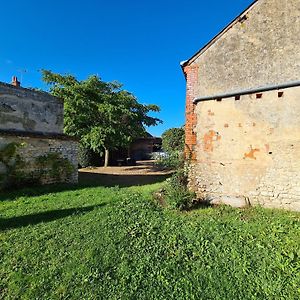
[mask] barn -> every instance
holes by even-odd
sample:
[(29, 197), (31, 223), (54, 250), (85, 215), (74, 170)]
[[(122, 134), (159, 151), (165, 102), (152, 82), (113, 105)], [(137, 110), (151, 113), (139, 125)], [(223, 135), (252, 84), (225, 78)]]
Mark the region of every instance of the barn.
[(257, 0), (234, 20), (207, 44), (189, 59), (181, 64), (186, 80), (186, 146), (185, 150), (186, 158), (189, 162), (189, 187), (196, 192), (199, 198), (215, 203), (224, 203), (236, 206), (257, 205), (273, 208), (282, 208), (300, 211), (300, 42), (300, 0)]

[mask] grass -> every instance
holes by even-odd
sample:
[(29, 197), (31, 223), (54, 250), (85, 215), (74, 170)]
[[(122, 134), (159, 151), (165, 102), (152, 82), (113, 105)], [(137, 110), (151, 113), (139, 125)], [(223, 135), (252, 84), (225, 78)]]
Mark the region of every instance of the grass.
[(73, 190), (67, 190), (61, 187), (46, 187), (33, 190), (29, 189), (0, 195), (0, 299), (7, 299), (231, 299), (300, 299), (300, 215), (295, 213), (255, 208), (240, 210), (225, 207), (215, 208), (206, 208), (185, 213), (161, 208), (151, 200), (151, 194), (162, 184), (155, 184), (128, 188), (79, 187)]

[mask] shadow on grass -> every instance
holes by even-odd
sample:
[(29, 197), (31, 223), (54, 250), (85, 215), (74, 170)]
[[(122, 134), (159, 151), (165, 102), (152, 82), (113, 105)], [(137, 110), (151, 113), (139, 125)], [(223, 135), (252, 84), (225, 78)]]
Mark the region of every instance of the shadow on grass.
[(152, 184), (162, 182), (167, 179), (171, 175), (132, 175), (128, 174), (124, 175), (102, 174), (93, 173), (85, 172), (79, 172), (79, 184), (86, 186), (100, 186), (111, 187), (115, 186), (124, 187), (138, 186)]
[(102, 203), (102, 204), (84, 207), (69, 208), (67, 209), (54, 210), (32, 214), (4, 219), (0, 218), (0, 231), (11, 229), (18, 228), (30, 225), (36, 225), (36, 224), (49, 222), (67, 217), (73, 215), (79, 215), (84, 214), (91, 211), (95, 209), (106, 205), (106, 203)]
[(210, 202), (206, 200), (202, 201), (204, 200), (200, 201), (197, 201), (193, 202), (191, 207), (190, 207), (185, 210), (186, 212), (190, 212), (192, 211), (204, 209), (216, 207), (210, 203)]
[(41, 196), (46, 194), (67, 191), (73, 191), (80, 190), (85, 188), (94, 187), (113, 187), (118, 186), (121, 188), (135, 186), (139, 186), (157, 183), (165, 181), (165, 180), (172, 175), (122, 175), (100, 174), (89, 172), (79, 172), (79, 180), (78, 184), (60, 184), (40, 186), (34, 186), (0, 192), (0, 201), (9, 201), (14, 200), (19, 197)]

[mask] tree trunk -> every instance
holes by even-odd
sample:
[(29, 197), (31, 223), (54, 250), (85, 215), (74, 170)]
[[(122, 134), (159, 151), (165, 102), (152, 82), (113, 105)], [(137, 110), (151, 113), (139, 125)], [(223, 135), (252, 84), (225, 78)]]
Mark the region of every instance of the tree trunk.
[(127, 157), (130, 158), (131, 156), (131, 151), (130, 146), (128, 146), (127, 153)]
[(109, 159), (109, 150), (105, 148), (105, 156), (104, 167), (108, 167)]

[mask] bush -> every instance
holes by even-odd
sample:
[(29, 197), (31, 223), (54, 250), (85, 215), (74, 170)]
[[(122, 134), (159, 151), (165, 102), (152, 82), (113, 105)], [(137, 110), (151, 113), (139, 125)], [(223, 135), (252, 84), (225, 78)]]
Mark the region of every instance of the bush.
[(79, 167), (83, 168), (93, 166), (100, 166), (104, 163), (101, 160), (100, 154), (99, 153), (95, 153), (93, 150), (83, 147), (85, 146), (80, 145), (78, 155), (78, 161)]
[(83, 168), (86, 167), (91, 166), (92, 160), (92, 152), (91, 150), (84, 147), (80, 145), (78, 153), (78, 162), (79, 166)]
[(187, 186), (188, 182), (187, 173), (185, 169), (181, 168), (169, 179), (166, 188), (166, 200), (168, 204), (171, 208), (173, 208), (181, 210), (186, 210), (192, 208), (193, 204), (193, 200), (195, 199), (195, 193), (189, 191)]
[(158, 165), (162, 167), (167, 168), (176, 169), (183, 168), (184, 164), (184, 157), (183, 153), (184, 149), (184, 128), (172, 128), (165, 131), (162, 135), (162, 144), (163, 152), (156, 159)]
[(182, 168), (184, 165), (184, 160), (183, 153), (180, 151), (173, 151), (175, 152), (167, 153), (167, 154), (163, 156), (161, 155), (157, 157), (156, 162), (157, 165), (164, 168), (177, 169)]
[(171, 153), (174, 151), (181, 151), (181, 153), (184, 149), (184, 145), (185, 133), (184, 128), (171, 128), (167, 130), (162, 134), (162, 148), (169, 153)]

